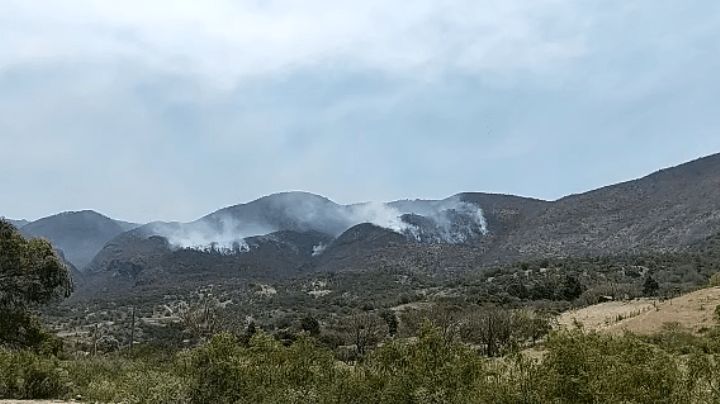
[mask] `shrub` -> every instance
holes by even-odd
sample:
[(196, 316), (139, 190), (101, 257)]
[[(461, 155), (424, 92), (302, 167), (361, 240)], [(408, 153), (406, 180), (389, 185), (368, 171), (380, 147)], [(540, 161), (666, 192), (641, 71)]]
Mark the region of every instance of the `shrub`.
[(684, 386), (683, 372), (676, 358), (653, 346), (642, 341), (636, 337), (629, 335), (614, 337), (594, 333), (586, 334), (580, 331), (562, 331), (551, 336), (548, 342), (549, 351), (542, 363), (542, 370), (547, 379), (543, 386), (545, 395), (561, 402), (573, 403), (616, 402), (650, 403), (683, 402)]
[(182, 378), (183, 366), (170, 351), (164, 351), (156, 347), (136, 347), (131, 354), (113, 354), (105, 356), (82, 358), (68, 361), (64, 364), (73, 382), (73, 393), (82, 395), (84, 399), (102, 402), (116, 402), (139, 403), (149, 402), (168, 403), (180, 403), (189, 401), (189, 391), (187, 385)]
[(64, 397), (69, 391), (69, 381), (67, 373), (60, 368), (58, 360), (53, 357), (44, 357), (29, 351), (20, 351), (14, 352), (0, 350), (0, 398), (25, 399), (40, 399)]
[(720, 272), (716, 273), (714, 273), (710, 278), (708, 283), (710, 287), (716, 287), (720, 286)]
[(188, 355), (188, 377), (191, 389), (191, 398), (193, 402), (285, 402), (302, 399), (301, 402), (329, 401), (319, 399), (331, 389), (338, 370), (331, 352), (317, 347), (306, 337), (301, 337), (291, 345), (287, 347), (262, 332), (258, 332), (250, 341), (249, 347), (243, 347), (229, 334), (217, 334), (208, 344), (195, 350)]

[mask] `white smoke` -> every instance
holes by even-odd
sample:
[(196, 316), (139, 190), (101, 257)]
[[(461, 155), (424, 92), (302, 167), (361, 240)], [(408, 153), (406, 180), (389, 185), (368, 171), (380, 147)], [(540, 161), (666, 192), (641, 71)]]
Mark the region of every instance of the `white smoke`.
[[(455, 244), (468, 242), (473, 238), (487, 234), (487, 224), (482, 210), (478, 206), (455, 197), (440, 201), (407, 200), (388, 203), (369, 202), (347, 206), (337, 205), (329, 201), (318, 203), (302, 203), (302, 198), (286, 194), (279, 210), (277, 205), (272, 208), (282, 212), (281, 216), (301, 230), (314, 230), (335, 236), (358, 224), (369, 223), (388, 229), (420, 242), (450, 243)], [(252, 222), (235, 220), (231, 215), (217, 215), (186, 224), (174, 223), (158, 223), (150, 227), (150, 233), (165, 237), (172, 249), (191, 249), (210, 253), (237, 254), (248, 252), (253, 247), (245, 240), (250, 237), (264, 235), (281, 230), (287, 230), (286, 226), (266, 224), (261, 218), (251, 217)], [(327, 245), (320, 243), (313, 247), (312, 256), (321, 255)]]
[[(405, 235), (419, 241), (442, 242), (455, 244), (468, 242), (474, 237), (488, 234), (487, 222), (481, 208), (471, 203), (463, 201), (457, 196), (440, 201), (401, 201), (389, 204), (383, 203), (368, 203), (351, 206), (351, 220), (353, 224), (370, 223)], [(425, 222), (426, 226), (403, 220), (403, 215), (417, 215)]]
[(320, 243), (320, 244), (313, 246), (312, 256), (314, 257), (317, 256), (321, 255), (325, 250), (327, 247), (327, 245), (323, 243)]
[(388, 204), (384, 203), (369, 202), (366, 203), (349, 206), (348, 218), (351, 226), (363, 223), (370, 223), (374, 225), (392, 230), (399, 233), (404, 233), (410, 230), (410, 225), (402, 220), (403, 213)]
[(214, 223), (199, 221), (187, 224), (172, 224), (168, 225), (162, 224), (154, 226), (153, 230), (155, 234), (166, 238), (172, 249), (191, 249), (210, 253), (231, 254), (247, 253), (251, 248), (245, 239), (251, 236), (269, 233), (273, 231), (259, 226), (243, 226), (230, 218), (226, 217)]

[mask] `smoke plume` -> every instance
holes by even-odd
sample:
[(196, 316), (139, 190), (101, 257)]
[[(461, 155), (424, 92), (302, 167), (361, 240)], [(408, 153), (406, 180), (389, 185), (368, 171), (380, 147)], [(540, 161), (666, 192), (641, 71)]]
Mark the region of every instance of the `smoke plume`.
[[(303, 193), (283, 193), (269, 196), (247, 204), (224, 209), (191, 223), (163, 223), (152, 226), (151, 233), (165, 237), (174, 249), (190, 249), (227, 254), (237, 254), (251, 251), (245, 238), (287, 230), (299, 232), (314, 231), (336, 237), (351, 227), (363, 223), (370, 223), (404, 235), (413, 241), (435, 243), (464, 243), (488, 233), (487, 224), (481, 208), (455, 197), (439, 201), (409, 200), (386, 203), (370, 202), (344, 206), (315, 195)], [(322, 244), (313, 247), (313, 255), (321, 255), (326, 246)]]

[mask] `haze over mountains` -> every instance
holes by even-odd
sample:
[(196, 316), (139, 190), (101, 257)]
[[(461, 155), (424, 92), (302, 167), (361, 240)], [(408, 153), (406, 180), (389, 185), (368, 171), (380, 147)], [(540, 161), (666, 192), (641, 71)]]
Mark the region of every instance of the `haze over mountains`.
[(20, 227), (21, 233), (28, 237), (40, 237), (48, 239), (53, 245), (64, 253), (66, 259), (78, 268), (84, 268), (104, 245), (109, 240), (122, 233), (138, 226), (139, 225), (112, 219), (93, 211), (86, 210), (74, 212), (65, 212), (37, 220)]
[(130, 287), (251, 274), (270, 276), (286, 276), (305, 271), (338, 271), (385, 267), (467, 270), (523, 259), (553, 256), (582, 256), (647, 251), (668, 251), (681, 249), (720, 231), (720, 153), (634, 180), (551, 202), (513, 196), (478, 193), (462, 193), (443, 200), (417, 200), (341, 205), (321, 196), (303, 192), (288, 192), (267, 196), (251, 202), (221, 209), (190, 223), (157, 222), (140, 225), (113, 220), (93, 211), (63, 213), (29, 223), (13, 222), (27, 236), (48, 238), (84, 276), (103, 288), (119, 286)]

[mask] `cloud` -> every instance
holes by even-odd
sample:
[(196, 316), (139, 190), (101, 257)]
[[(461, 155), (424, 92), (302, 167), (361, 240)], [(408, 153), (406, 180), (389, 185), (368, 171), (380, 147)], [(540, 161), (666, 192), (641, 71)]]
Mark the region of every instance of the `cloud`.
[(646, 174), (656, 169), (720, 150), (718, 103), (720, 58), (720, 1), (611, 0), (599, 3), (563, 0), (349, 1), (188, 1), (0, 0), (0, 207), (0, 215), (33, 219), (63, 210), (90, 208), (126, 220), (193, 220), (213, 210), (283, 190), (304, 190), (322, 194), (344, 203), (412, 198), (443, 198), (461, 191), (505, 192), (550, 199)]
[(347, 0), (269, 1), (265, 2), (217, 0), (199, 2), (170, 0), (109, 2), (101, 0), (50, 1), (4, 0), (0, 26), (0, 37), (5, 38), (0, 56), (0, 68), (20, 64), (69, 60), (100, 61), (116, 59), (139, 61), (159, 71), (196, 74), (220, 84), (235, 84), (238, 80), (320, 65), (362, 70), (371, 69), (391, 74), (434, 73), (457, 69), (472, 72), (512, 69), (536, 69), (574, 59), (585, 53), (582, 19), (578, 17), (572, 1), (544, 0), (461, 0), (453, 2), (420, 0), (410, 3), (381, 0), (353, 1)]

